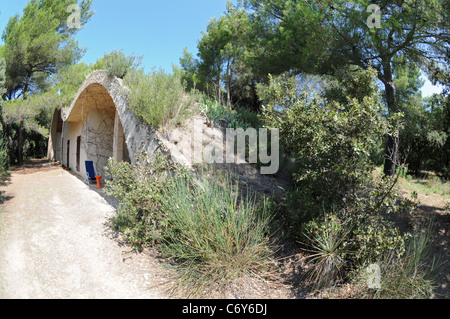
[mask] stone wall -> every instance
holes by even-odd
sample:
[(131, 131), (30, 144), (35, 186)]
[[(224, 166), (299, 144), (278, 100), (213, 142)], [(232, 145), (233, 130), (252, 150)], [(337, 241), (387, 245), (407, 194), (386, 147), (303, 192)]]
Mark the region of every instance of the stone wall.
[(114, 125), (115, 119), (115, 114), (102, 109), (94, 108), (90, 110), (90, 111), (86, 121), (83, 126), (82, 143), (82, 147), (85, 151), (87, 160), (91, 160), (94, 161), (94, 167), (97, 174), (104, 177), (104, 168), (107, 166), (109, 158), (113, 156)]

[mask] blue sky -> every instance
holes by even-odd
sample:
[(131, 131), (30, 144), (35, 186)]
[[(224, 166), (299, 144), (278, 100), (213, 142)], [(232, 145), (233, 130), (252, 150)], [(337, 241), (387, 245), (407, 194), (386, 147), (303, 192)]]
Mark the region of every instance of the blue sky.
[(201, 36), (201, 31), (206, 29), (207, 24), (212, 17), (219, 17), (226, 9), (226, 0), (117, 0), (94, 0), (93, 8), (96, 12), (84, 29), (77, 36), (81, 46), (88, 49), (83, 61), (92, 62), (106, 53), (118, 49), (123, 49), (126, 54), (144, 55), (143, 63), (148, 71), (154, 66), (163, 68), (168, 71), (172, 71), (172, 62), (177, 64), (183, 53), (183, 48), (187, 47), (190, 52), (197, 53), (197, 43)]
[[(197, 43), (211, 18), (218, 17), (225, 12), (227, 0), (93, 0), (94, 15), (82, 31), (78, 32), (77, 39), (81, 46), (88, 50), (82, 60), (88, 64), (94, 62), (108, 52), (122, 49), (127, 54), (143, 55), (143, 64), (148, 72), (153, 67), (161, 67), (171, 72), (173, 63), (177, 64), (183, 52), (183, 47), (187, 47), (190, 52), (197, 54)], [(28, 0), (0, 0), (0, 32), (2, 32), (9, 18), (15, 14), (21, 14)], [(435, 93), (440, 93), (441, 89), (433, 86), (427, 80), (422, 92), (425, 97)]]
[[(183, 48), (187, 47), (190, 52), (197, 54), (197, 43), (201, 36), (201, 31), (205, 31), (209, 20), (214, 17), (218, 17), (225, 12), (227, 0), (94, 0), (92, 9), (96, 12), (84, 29), (78, 33), (77, 38), (81, 46), (88, 49), (82, 61), (88, 63), (94, 62), (108, 52), (122, 49), (127, 54), (143, 55), (143, 64), (148, 72), (154, 66), (163, 68), (167, 71), (171, 71), (173, 62), (177, 64), (183, 53)], [(9, 18), (15, 14), (20, 14), (29, 0), (0, 0), (0, 32), (2, 32)]]

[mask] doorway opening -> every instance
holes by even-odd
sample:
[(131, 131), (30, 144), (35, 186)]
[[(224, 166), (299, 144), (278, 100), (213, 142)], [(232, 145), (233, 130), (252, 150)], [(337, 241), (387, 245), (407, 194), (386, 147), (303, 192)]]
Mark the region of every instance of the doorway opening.
[(77, 141), (76, 158), (76, 169), (79, 173), (80, 171), (80, 159), (81, 143), (81, 136), (79, 136), (77, 137)]

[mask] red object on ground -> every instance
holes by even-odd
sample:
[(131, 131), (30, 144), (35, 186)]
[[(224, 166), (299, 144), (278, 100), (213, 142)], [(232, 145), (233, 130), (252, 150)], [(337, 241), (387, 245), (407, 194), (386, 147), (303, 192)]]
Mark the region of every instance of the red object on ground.
[(95, 176), (97, 180), (97, 184), (96, 188), (99, 189), (101, 189), (102, 188), (100, 183), (102, 178), (102, 176)]

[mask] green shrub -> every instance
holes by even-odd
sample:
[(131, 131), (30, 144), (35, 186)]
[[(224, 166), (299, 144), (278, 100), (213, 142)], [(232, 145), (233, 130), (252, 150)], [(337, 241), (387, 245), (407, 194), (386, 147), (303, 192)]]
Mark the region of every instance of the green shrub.
[(375, 167), (371, 159), (371, 150), (378, 145), (380, 139), (395, 126), (381, 116), (382, 109), (376, 96), (364, 97), (361, 102), (356, 99), (349, 99), (345, 105), (319, 97), (314, 92), (297, 90), (295, 79), (282, 77), (272, 78), (267, 86), (260, 86), (260, 94), (266, 103), (262, 119), (266, 126), (279, 128), (281, 143), (285, 146), (285, 150), (296, 159), (298, 170), (293, 177), (297, 187), (290, 199), (292, 231), (301, 235), (301, 224), (307, 216), (306, 222), (324, 212), (345, 208), (352, 202), (364, 195), (360, 192), (372, 184), (372, 173)]
[(105, 55), (103, 59), (103, 64), (107, 72), (108, 76), (115, 77), (123, 79), (129, 71), (133, 68), (138, 68), (141, 63), (142, 57), (131, 56), (127, 56), (121, 51), (114, 51)]
[[(7, 172), (9, 168), (9, 158), (8, 149), (6, 144), (2, 136), (3, 134), (2, 130), (0, 130), (0, 177), (4, 176)], [(1, 128), (1, 123), (0, 126)]]
[(262, 125), (259, 118), (258, 113), (256, 113), (244, 107), (236, 107), (236, 111), (238, 114), (240, 119), (243, 123), (247, 123), (250, 127), (256, 128), (260, 128)]
[(272, 262), (270, 257), (273, 252), (270, 247), (268, 235), (272, 215), (271, 206), (267, 200), (258, 203), (253, 196), (242, 197), (238, 196), (238, 189), (228, 177), (221, 179), (215, 174), (214, 180), (209, 178), (197, 181), (188, 176), (184, 176), (172, 179), (170, 185), (165, 191), (163, 209), (168, 215), (169, 231), (161, 249), (164, 256), (175, 259), (181, 266), (180, 289), (185, 289), (188, 294), (204, 294), (213, 289), (223, 288), (248, 275), (261, 274), (268, 271)]
[(105, 193), (114, 197), (120, 201), (116, 216), (112, 220), (113, 228), (122, 232), (125, 236), (127, 242), (133, 245), (135, 249), (140, 249), (145, 246), (153, 246), (161, 241), (166, 224), (165, 219), (166, 217), (160, 207), (162, 190), (166, 182), (165, 176), (167, 168), (165, 157), (158, 152), (152, 161), (148, 162), (144, 154), (140, 155), (136, 165), (132, 165), (124, 162), (117, 162), (110, 158), (107, 168), (106, 174), (113, 178), (106, 181)]
[(408, 174), (408, 169), (405, 167), (397, 167), (396, 172), (396, 174), (400, 176), (402, 178), (406, 178), (407, 172)]
[[(316, 289), (328, 288), (337, 283), (348, 281), (352, 276), (354, 270), (364, 265), (375, 262), (387, 252), (398, 256), (403, 254), (405, 250), (405, 244), (410, 234), (401, 234), (399, 230), (382, 215), (376, 215), (368, 213), (368, 205), (361, 206), (362, 210), (357, 207), (353, 207), (333, 213), (329, 212), (322, 218), (316, 218), (304, 224), (303, 231), (303, 242), (307, 246), (306, 250), (311, 253), (310, 258), (314, 265), (311, 272), (312, 283)], [(405, 208), (406, 203), (396, 208), (399, 210)]]
[[(380, 267), (381, 273), (380, 284), (379, 288), (366, 289), (366, 293), (370, 298), (385, 299), (423, 299), (430, 298), (435, 287), (433, 276), (436, 266), (435, 260), (430, 258), (431, 238), (431, 227), (424, 232), (418, 232), (408, 240), (407, 239), (405, 252), (399, 255), (391, 251), (386, 251), (381, 255), (376, 264)], [(358, 280), (366, 280), (365, 276), (361, 275)], [(363, 281), (361, 286), (367, 286)]]
[(368, 96), (363, 94), (356, 98), (340, 96), (339, 102), (321, 97), (311, 91), (298, 89), (295, 78), (283, 75), (276, 78), (271, 78), (268, 85), (259, 87), (259, 93), (266, 104), (262, 119), (266, 126), (280, 128), (280, 139), (285, 148), (296, 160), (297, 170), (293, 175), (295, 187), (287, 196), (289, 234), (306, 245), (308, 250), (312, 250), (311, 255), (314, 264), (313, 281), (317, 287), (322, 288), (350, 278), (354, 270), (367, 262), (377, 260), (386, 250), (400, 256), (404, 251), (407, 234), (402, 235), (388, 220), (387, 216), (415, 207), (413, 203), (406, 200), (400, 201), (394, 189), (399, 178), (374, 178), (373, 173), (376, 167), (373, 161), (373, 149), (378, 147), (380, 141), (387, 133), (396, 131), (400, 114), (386, 120), (382, 115), (382, 108), (376, 95)]
[(148, 123), (157, 128), (172, 124), (178, 124), (191, 115), (193, 111), (193, 97), (185, 92), (185, 88), (181, 80), (181, 76), (177, 71), (173, 74), (168, 74), (161, 70), (154, 69), (150, 74), (145, 74), (143, 70), (138, 70), (132, 69), (126, 76), (124, 81), (130, 90), (128, 93), (128, 99), (129, 105), (135, 114)]
[(216, 123), (222, 124), (229, 128), (237, 129), (238, 128), (242, 128), (245, 130), (249, 128), (257, 128), (262, 127), (257, 113), (255, 113), (243, 107), (237, 107), (233, 110), (228, 109), (225, 105), (222, 105), (216, 101), (208, 98), (204, 98), (201, 102), (201, 106), (202, 110), (211, 122)]
[(409, 237), (408, 233), (402, 235), (399, 230), (393, 224), (388, 222), (385, 218), (378, 216), (372, 217), (366, 216), (362, 218), (359, 218), (351, 235), (347, 239), (351, 244), (350, 248), (354, 254), (353, 258), (354, 264), (359, 265), (365, 262), (376, 260), (382, 254), (386, 252), (391, 252), (399, 255), (403, 253), (405, 249), (405, 240)]
[[(0, 119), (1, 117), (0, 126), (0, 178), (6, 173), (9, 168), (9, 157), (7, 145), (4, 137), (3, 118), (3, 103), (2, 98), (0, 98)], [(6, 78), (5, 73), (6, 66), (5, 59), (1, 57), (0, 62), (0, 97), (2, 97), (6, 90), (5, 86), (4, 86)]]

